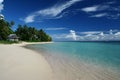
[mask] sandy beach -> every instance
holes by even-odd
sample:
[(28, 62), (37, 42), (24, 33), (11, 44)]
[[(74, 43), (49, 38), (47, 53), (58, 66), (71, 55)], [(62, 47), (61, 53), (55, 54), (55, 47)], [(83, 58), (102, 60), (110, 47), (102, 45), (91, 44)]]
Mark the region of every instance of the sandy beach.
[[(117, 72), (109, 68), (107, 68), (99, 66), (82, 61), (80, 61), (74, 58), (72, 59), (67, 57), (71, 57), (69, 56), (63, 56), (60, 54), (42, 53), (33, 49), (28, 49), (22, 46), (24, 46), (30, 44), (46, 44), (46, 42), (38, 43), (31, 43), (23, 42), (19, 44), (14, 44), (10, 45), (0, 44), (0, 80), (118, 80), (120, 79), (119, 75), (120, 75), (118, 70)], [(49, 43), (48, 41), (47, 43)]]
[(16, 44), (8, 45), (0, 44), (0, 80), (54, 80), (54, 76), (52, 70), (49, 65), (47, 61), (46, 61), (42, 55), (38, 54), (38, 53), (28, 49), (26, 49), (20, 46), (23, 46), (27, 44), (34, 44), (32, 43), (25, 43), (25, 42), (20, 44)]

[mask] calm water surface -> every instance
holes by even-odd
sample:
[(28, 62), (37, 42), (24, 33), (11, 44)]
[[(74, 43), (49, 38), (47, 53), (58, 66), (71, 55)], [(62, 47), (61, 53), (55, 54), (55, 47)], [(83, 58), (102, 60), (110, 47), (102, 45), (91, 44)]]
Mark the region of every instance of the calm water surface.
[[(79, 79), (82, 80), (82, 78), (83, 77), (77, 74), (83, 74), (90, 75), (87, 77), (91, 77), (87, 79), (94, 80), (102, 80), (100, 79), (107, 80), (120, 80), (120, 46), (120, 42), (53, 42), (55, 43), (45, 44), (39, 44), (31, 45), (28, 47), (37, 50), (38, 52), (42, 52), (42, 54), (51, 65), (52, 69), (53, 67), (55, 71), (61, 71), (61, 73), (62, 75), (64, 72), (64, 76), (58, 76), (63, 80), (67, 80), (66, 78), (64, 79), (63, 78), (66, 77), (65, 75), (69, 75), (69, 77), (74, 74), (74, 77), (71, 77), (70, 80), (76, 79), (75, 78), (79, 80)], [(87, 73), (91, 72), (93, 74), (92, 76)], [(106, 75), (101, 75), (104, 73)], [(88, 80), (86, 79), (88, 78), (84, 79), (83, 80)], [(64, 70), (62, 71), (60, 70)], [(60, 73), (58, 74), (60, 75)]]

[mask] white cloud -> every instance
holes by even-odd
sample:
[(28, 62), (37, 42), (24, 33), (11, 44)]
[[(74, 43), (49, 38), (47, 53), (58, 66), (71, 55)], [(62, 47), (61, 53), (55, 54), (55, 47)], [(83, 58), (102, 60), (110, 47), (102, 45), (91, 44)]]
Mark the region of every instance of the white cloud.
[(68, 35), (74, 39), (72, 40), (77, 40), (77, 36), (75, 31), (74, 30), (70, 30), (70, 35)]
[(118, 33), (115, 33), (115, 35), (119, 35), (120, 37), (120, 32), (116, 32)]
[(120, 42), (120, 32), (118, 31), (114, 33), (113, 34), (114, 30), (106, 31), (93, 31), (79, 32), (82, 34), (77, 35), (79, 34), (75, 34), (77, 33), (73, 30), (70, 30), (70, 33), (66, 34), (53, 35), (53, 38), (60, 40), (72, 40), (77, 41), (75, 40), (80, 41), (118, 41), (119, 40)]
[(75, 3), (80, 1), (82, 0), (71, 0), (65, 3), (60, 5), (56, 5), (50, 8), (38, 11), (38, 13), (44, 16), (50, 16), (54, 17), (61, 13), (62, 11), (68, 8)]
[(87, 12), (93, 12), (97, 11), (97, 10), (99, 6), (92, 6), (90, 7), (86, 7), (81, 9), (82, 11)]
[[(110, 1), (112, 2), (107, 2), (100, 4), (86, 7), (82, 8), (81, 10), (87, 13), (91, 16), (88, 17), (93, 17), (97, 18), (104, 17), (108, 19), (119, 19), (120, 17), (120, 6), (115, 4), (117, 4), (117, 1)], [(101, 12), (102, 10), (102, 14)], [(114, 4), (114, 5), (113, 6), (113, 4)], [(115, 5), (117, 6), (114, 6)], [(89, 14), (89, 13), (90, 13), (91, 14)]]
[(5, 0), (0, 0), (0, 4), (1, 3)]
[(65, 3), (61, 4), (57, 4), (52, 7), (45, 9), (37, 11), (32, 14), (27, 16), (24, 20), (26, 23), (33, 22), (35, 21), (35, 18), (39, 17), (45, 19), (49, 19), (54, 18), (60, 16), (61, 13), (63, 13), (63, 11), (71, 6), (76, 3), (80, 1), (83, 1), (81, 0), (71, 0), (67, 1)]
[(47, 28), (44, 30), (64, 30), (68, 28), (60, 27), (58, 28)]
[(3, 9), (4, 5), (3, 4), (4, 0), (0, 0), (0, 14)]
[(34, 19), (36, 15), (30, 15), (28, 16), (23, 20), (27, 23), (34, 22)]
[(102, 32), (98, 35), (103, 36), (104, 36), (104, 33)]
[(78, 32), (81, 34), (97, 34), (102, 32), (100, 31), (88, 31), (84, 32)]
[(109, 15), (106, 13), (98, 13), (100, 14), (96, 14), (89, 17), (98, 17), (96, 18), (100, 17), (104, 17)]
[(69, 30), (69, 33), (67, 34), (62, 33), (64, 34), (56, 34), (52, 35), (53, 38), (59, 40), (72, 40), (76, 41), (78, 36), (77, 34), (76, 36), (76, 32), (73, 30)]
[(88, 13), (89, 12), (93, 12), (105, 10), (109, 8), (109, 5), (96, 5), (88, 7), (87, 7), (80, 9), (83, 11)]
[[(116, 30), (112, 30), (112, 29), (108, 31), (93, 31), (93, 33), (95, 32), (98, 32), (98, 33), (95, 33), (95, 34), (88, 33), (88, 34), (82, 36), (83, 38), (82, 40), (84, 40), (84, 41), (116, 41), (116, 40), (120, 40), (120, 32), (117, 31), (116, 33)], [(99, 33), (99, 32), (101, 32)], [(115, 32), (113, 33), (113, 32)], [(92, 32), (92, 31), (91, 32)], [(109, 33), (108, 33), (109, 32)], [(79, 40), (80, 40), (80, 39)]]

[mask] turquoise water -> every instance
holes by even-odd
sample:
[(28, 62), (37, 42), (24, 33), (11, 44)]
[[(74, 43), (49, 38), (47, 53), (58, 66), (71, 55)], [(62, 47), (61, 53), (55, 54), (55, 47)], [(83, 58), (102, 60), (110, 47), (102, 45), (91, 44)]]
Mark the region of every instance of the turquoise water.
[[(82, 74), (82, 72), (86, 74), (84, 75), (87, 75), (87, 78), (91, 73), (92, 75), (90, 76), (96, 76), (96, 78), (97, 79), (94, 79), (95, 77), (91, 77), (87, 79), (91, 80), (116, 80), (120, 79), (120, 46), (120, 42), (53, 42), (55, 43), (45, 44), (39, 44), (31, 45), (28, 47), (37, 50), (38, 52), (42, 52), (42, 54), (51, 65), (56, 71), (60, 70), (60, 72), (63, 68), (63, 71), (66, 71), (65, 73), (60, 73), (66, 75), (68, 71), (68, 74), (75, 75), (75, 78), (68, 76), (71, 78), (67, 80), (74, 80), (78, 77), (77, 79), (79, 80), (79, 75), (77, 74)], [(95, 65), (91, 67), (87, 64), (90, 64)], [(99, 66), (103, 68), (101, 69), (95, 66)], [(64, 79), (60, 79), (63, 80), (65, 80)], [(83, 62), (85, 63), (80, 63)], [(86, 78), (85, 80), (87, 80)], [(66, 80), (68, 79), (65, 79)]]
[(107, 42), (54, 42), (56, 43), (46, 44), (34, 45), (34, 47), (39, 49), (40, 50), (44, 52), (57, 53), (65, 55), (68, 55), (72, 57), (75, 57), (81, 60), (82, 59), (86, 61), (87, 61), (97, 64), (103, 64), (107, 66), (112, 66), (118, 68), (120, 68), (120, 42), (109, 42), (111, 43)]

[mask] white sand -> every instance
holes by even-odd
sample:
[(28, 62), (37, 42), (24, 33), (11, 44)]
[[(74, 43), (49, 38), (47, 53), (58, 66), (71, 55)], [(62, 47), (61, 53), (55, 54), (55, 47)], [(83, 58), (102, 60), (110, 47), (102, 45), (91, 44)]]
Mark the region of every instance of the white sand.
[[(40, 54), (31, 50), (25, 48), (20, 46), (24, 46), (27, 44), (44, 44), (44, 42), (42, 43), (29, 43), (23, 42), (19, 44), (5, 45), (1, 45), (0, 43), (0, 80), (120, 80), (120, 73), (115, 72), (112, 70), (111, 70), (101, 67), (96, 66), (88, 63), (82, 62), (82, 61), (76, 64), (76, 60), (74, 60), (70, 59), (65, 56), (64, 57), (57, 54), (58, 55), (52, 54), (46, 54), (46, 56), (48, 56), (49, 57), (45, 59), (45, 56), (44, 57)], [(48, 63), (49, 61), (49, 65)]]
[(39, 54), (38, 53), (31, 50), (26, 49), (22, 47), (19, 47), (24, 45), (27, 43), (22, 43), (22, 44), (6, 45), (4, 45), (0, 44), (0, 80), (54, 80), (54, 78), (52, 70), (50, 66), (44, 58), (44, 57)]

